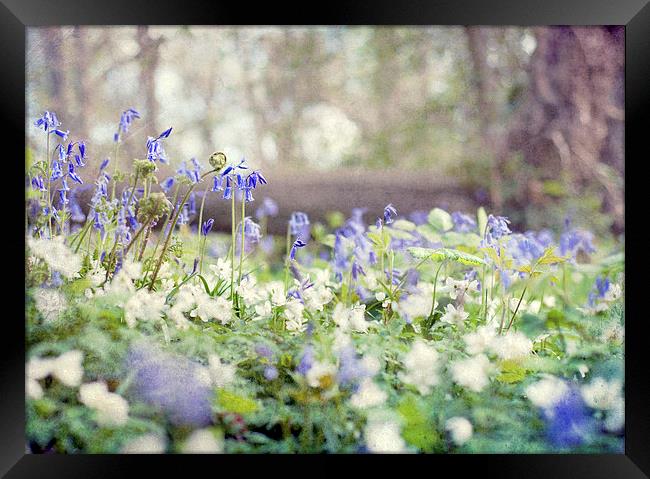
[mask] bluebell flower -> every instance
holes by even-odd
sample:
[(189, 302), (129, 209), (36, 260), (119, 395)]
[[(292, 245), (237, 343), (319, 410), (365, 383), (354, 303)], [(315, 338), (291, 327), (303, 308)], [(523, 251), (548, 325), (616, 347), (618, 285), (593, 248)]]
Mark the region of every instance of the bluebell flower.
[(55, 112), (45, 111), (43, 115), (34, 122), (35, 126), (44, 130), (45, 131), (49, 131), (54, 129), (60, 126), (61, 124), (57, 117)]
[(354, 261), (352, 265), (352, 278), (356, 281), (359, 275), (360, 274), (365, 276), (366, 274), (361, 265), (356, 261)]
[(134, 120), (140, 118), (140, 114), (133, 108), (130, 108), (122, 112), (118, 126), (118, 130), (114, 135), (114, 142), (119, 142), (122, 138), (128, 131), (130, 126)]
[(214, 184), (211, 190), (212, 192), (221, 191), (223, 190), (223, 176), (217, 175), (213, 177)]
[(273, 352), (271, 348), (267, 345), (262, 343), (260, 343), (255, 346), (255, 351), (259, 356), (264, 358), (269, 359), (273, 358)]
[(211, 230), (213, 226), (214, 220), (213, 218), (209, 218), (208, 220), (204, 222), (201, 229), (201, 234), (206, 237)]
[(226, 179), (224, 191), (223, 195), (223, 199), (231, 199), (232, 197), (232, 181), (230, 176), (227, 176)]
[(572, 387), (569, 392), (550, 409), (544, 411), (544, 416), (547, 426), (547, 438), (551, 444), (559, 448), (574, 448), (586, 442), (594, 431), (595, 424), (578, 390)]
[(34, 190), (43, 192), (48, 191), (46, 190), (43, 179), (39, 174), (31, 179), (31, 183), (32, 187)]
[(372, 376), (371, 372), (366, 369), (363, 362), (356, 352), (353, 346), (348, 345), (339, 352), (339, 367), (337, 375), (337, 380), (342, 387), (355, 386), (365, 378)]
[(178, 174), (186, 176), (193, 184), (200, 182), (200, 172), (202, 168), (201, 166), (195, 158), (192, 158), (191, 161), (193, 165), (193, 168), (187, 168), (187, 162), (183, 161), (180, 168), (177, 171)]
[(167, 159), (165, 151), (162, 142), (163, 139), (168, 138), (173, 128), (169, 128), (163, 132), (156, 138), (148, 137), (146, 145), (147, 145), (147, 157), (150, 161), (154, 161), (159, 160), (163, 163), (167, 163)]
[(63, 173), (60, 162), (56, 160), (54, 160), (53, 162), (52, 160), (51, 170), (51, 174), (50, 181), (54, 181), (62, 177), (63, 177)]
[[(183, 205), (177, 220), (177, 224), (179, 225), (183, 225), (188, 224), (190, 219), (189, 210), (188, 204), (187, 203)], [(180, 202), (179, 205), (180, 207)]]
[(606, 277), (598, 276), (595, 281), (594, 285), (591, 292), (589, 293), (588, 298), (589, 306), (594, 307), (597, 299), (603, 299), (609, 290), (611, 285), (610, 280)]
[(299, 237), (293, 244), (290, 251), (290, 258), (292, 261), (295, 260), (295, 256), (297, 249), (297, 248), (301, 248), (306, 246), (306, 244), (307, 243), (303, 242)]
[(53, 133), (65, 140), (69, 134), (69, 131), (64, 131), (57, 129), (61, 124), (54, 112), (45, 111), (43, 115), (34, 122), (34, 126), (41, 129), (49, 134)]
[(99, 170), (102, 171), (107, 167), (111, 159), (107, 158), (105, 159), (104, 159), (100, 165), (100, 166)]
[(384, 223), (386, 224), (390, 224), (394, 222), (394, 217), (397, 216), (397, 211), (393, 205), (391, 204), (387, 204), (389, 205), (385, 206), (383, 214), (384, 218)]
[(561, 234), (559, 242), (560, 254), (574, 259), (580, 251), (582, 251), (587, 254), (595, 253), (595, 249), (593, 245), (593, 234), (590, 232), (585, 230), (573, 228), (569, 228), (569, 224), (567, 220), (564, 232)]
[(289, 226), (290, 234), (296, 236), (298, 235), (304, 238), (309, 237), (310, 233), (310, 222), (307, 214), (303, 212), (293, 212), (290, 217)]
[(258, 219), (263, 219), (261, 218), (272, 216), (276, 216), (279, 210), (276, 202), (270, 198), (265, 197), (262, 202), (262, 206), (258, 207), (255, 214)]
[(175, 178), (171, 176), (162, 181), (160, 185), (164, 191), (167, 195), (175, 183)]
[(74, 181), (80, 184), (84, 184), (81, 178), (75, 173), (74, 165), (72, 163), (68, 163), (68, 172), (67, 176), (68, 176)]
[(315, 360), (315, 356), (314, 349), (312, 345), (307, 345), (304, 350), (299, 363), (296, 369), (301, 375), (306, 375), (313, 365)]
[(184, 356), (165, 353), (157, 347), (142, 343), (137, 343), (131, 347), (127, 357), (125, 366), (128, 371), (133, 373), (133, 381), (129, 390), (135, 398), (164, 413), (173, 425), (196, 427), (206, 426), (211, 423), (212, 417), (211, 401), (213, 396), (213, 391), (211, 385), (203, 380), (199, 365), (189, 360)]
[(279, 372), (275, 366), (269, 365), (264, 368), (264, 372), (263, 374), (265, 378), (266, 379), (270, 381), (274, 380), (275, 379), (279, 376)]
[[(256, 223), (249, 217), (245, 217), (243, 222), (244, 234), (244, 251), (246, 252), (251, 249), (253, 244), (257, 244), (260, 240), (262, 236), (260, 226)], [(237, 237), (241, 237), (242, 222), (240, 222), (237, 227)], [(241, 248), (241, 244), (238, 240), (236, 247), (238, 252)]]
[[(487, 221), (487, 236), (493, 240), (497, 240), (504, 236), (511, 234), (511, 230), (509, 228), (510, 221), (507, 217), (497, 216), (490, 214)], [(491, 240), (490, 243), (494, 243)]]
[(86, 217), (82, 210), (77, 198), (77, 194), (79, 191), (79, 189), (74, 189), (70, 194), (70, 199), (69, 197), (70, 205), (71, 221), (80, 223), (85, 221)]
[(470, 216), (461, 212), (456, 211), (451, 214), (452, 219), (454, 226), (454, 231), (461, 233), (468, 233), (476, 230), (477, 224), (475, 220)]

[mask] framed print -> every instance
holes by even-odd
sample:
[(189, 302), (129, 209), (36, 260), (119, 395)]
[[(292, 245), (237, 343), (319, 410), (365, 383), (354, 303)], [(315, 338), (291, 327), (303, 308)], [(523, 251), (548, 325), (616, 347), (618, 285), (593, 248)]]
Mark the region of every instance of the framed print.
[(5, 284), (24, 299), (24, 315), (4, 315), (2, 472), (13, 478), (41, 474), (108, 478), (142, 460), (181, 472), (177, 461), (221, 461), (237, 467), (272, 467), (270, 462), (345, 462), (422, 461), (423, 467), (481, 468), (487, 475), (545, 477), (648, 477), (648, 398), (641, 303), (644, 208), (640, 152), (650, 70), (650, 9), (645, 2), (507, 2), (408, 2), (404, 5), (324, 5), (319, 15), (271, 6), (259, 10), (221, 4), (44, 2), (32, 0), (0, 6), (5, 62), (1, 77), (5, 167)]

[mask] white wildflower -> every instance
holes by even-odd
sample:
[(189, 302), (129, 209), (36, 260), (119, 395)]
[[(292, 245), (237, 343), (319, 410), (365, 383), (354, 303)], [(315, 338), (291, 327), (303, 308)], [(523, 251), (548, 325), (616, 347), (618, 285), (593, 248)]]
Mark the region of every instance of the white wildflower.
[(182, 453), (191, 454), (205, 454), (224, 453), (224, 441), (222, 436), (217, 437), (216, 433), (210, 429), (201, 429), (193, 432), (184, 443), (182, 449)]
[(208, 358), (210, 376), (215, 387), (222, 388), (232, 383), (235, 379), (236, 369), (236, 365), (223, 363), (217, 354), (211, 354)]
[(428, 394), (433, 386), (439, 383), (438, 371), (439, 367), (438, 361), (439, 355), (435, 349), (419, 338), (414, 343), (411, 350), (404, 358), (404, 365), (406, 369), (406, 373), (400, 373), (400, 379), (407, 384), (414, 385), (421, 394)]
[(625, 412), (624, 401), (622, 397), (616, 401), (608, 411), (604, 423), (605, 427), (607, 431), (616, 433), (620, 431), (624, 428), (625, 424)]
[(587, 405), (595, 409), (607, 410), (612, 409), (618, 405), (619, 401), (622, 401), (622, 382), (618, 379), (613, 379), (609, 381), (601, 377), (597, 377), (589, 384), (581, 387), (582, 397)]
[(82, 266), (82, 260), (80, 256), (72, 252), (64, 242), (65, 238), (62, 234), (51, 239), (46, 239), (29, 237), (27, 242), (30, 250), (33, 255), (43, 260), (48, 266), (50, 270), (59, 272), (63, 276), (68, 279), (76, 277)]
[(80, 350), (71, 350), (61, 355), (52, 362), (52, 375), (62, 383), (67, 386), (72, 387), (78, 387), (81, 383), (84, 371), (82, 366), (83, 354)]
[(470, 421), (463, 417), (452, 417), (446, 421), (445, 428), (449, 433), (452, 441), (459, 446), (470, 440), (473, 435), (473, 427)]
[(491, 348), (494, 353), (502, 359), (515, 359), (523, 357), (529, 354), (532, 350), (533, 342), (520, 332), (509, 332), (500, 336), (496, 336), (491, 342)]
[(105, 426), (121, 426), (127, 423), (129, 406), (127, 401), (117, 394), (109, 392), (107, 386), (104, 382), (94, 382), (81, 385), (79, 392), (80, 401), (88, 407), (96, 411), (98, 424)]
[(150, 292), (145, 288), (137, 291), (127, 302), (124, 306), (124, 316), (127, 326), (131, 328), (135, 327), (137, 320), (148, 321), (155, 321), (161, 319), (166, 309), (165, 297), (158, 293), (154, 292)]
[(311, 310), (322, 311), (324, 306), (325, 305), (331, 302), (334, 296), (331, 290), (323, 285), (315, 284), (303, 292), (303, 296), (306, 306)]
[(553, 408), (565, 395), (569, 393), (569, 387), (566, 382), (552, 375), (548, 375), (539, 381), (526, 387), (525, 392), (526, 397), (530, 400), (532, 404), (540, 408), (547, 409)]
[(475, 331), (462, 336), (466, 346), (467, 353), (473, 355), (483, 353), (490, 349), (492, 342), (497, 334), (495, 328), (490, 325), (479, 326)]
[(154, 433), (148, 433), (131, 440), (122, 447), (120, 452), (126, 454), (160, 454), (165, 453), (167, 446), (167, 440), (163, 437)]
[(454, 382), (474, 392), (481, 392), (489, 383), (489, 374), (493, 368), (488, 358), (483, 354), (469, 358), (453, 362), (450, 367), (450, 371)]
[(373, 453), (398, 453), (407, 452), (407, 447), (405, 442), (401, 436), (400, 427), (398, 422), (391, 420), (376, 420), (369, 420), (364, 431), (364, 437), (366, 445), (369, 451)]
[(34, 296), (36, 307), (43, 317), (45, 322), (51, 322), (57, 320), (67, 307), (67, 302), (65, 296), (59, 291), (55, 289), (39, 288), (34, 292)]
[(292, 297), (287, 303), (285, 308), (286, 324), (286, 329), (295, 333), (306, 331), (306, 326), (307, 320), (303, 317), (304, 305), (300, 301)]
[(350, 405), (355, 408), (364, 409), (381, 405), (387, 400), (387, 393), (377, 386), (371, 378), (365, 378), (360, 384), (358, 390), (350, 397)]
[(457, 308), (453, 304), (448, 304), (443, 315), (441, 316), (440, 321), (444, 322), (458, 326), (463, 326), (465, 320), (469, 317), (469, 313), (465, 312), (462, 305)]
[(332, 364), (323, 362), (315, 362), (307, 372), (305, 377), (309, 386), (313, 388), (321, 387), (322, 388), (326, 388), (333, 384), (333, 378), (335, 377), (337, 370), (336, 366)]

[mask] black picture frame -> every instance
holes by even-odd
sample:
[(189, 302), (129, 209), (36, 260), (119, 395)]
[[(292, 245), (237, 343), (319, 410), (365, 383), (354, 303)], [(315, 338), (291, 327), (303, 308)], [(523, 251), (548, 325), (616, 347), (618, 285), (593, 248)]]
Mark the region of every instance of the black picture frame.
[[(643, 333), (647, 315), (642, 314), (641, 300), (645, 283), (643, 275), (643, 228), (648, 216), (644, 205), (642, 163), (648, 155), (643, 149), (649, 109), (650, 63), (650, 6), (647, 0), (492, 0), (425, 1), (418, 0), (359, 2), (322, 2), (308, 9), (306, 5), (279, 5), (275, 2), (260, 5), (238, 2), (143, 0), (86, 1), (82, 0), (0, 0), (0, 106), (3, 160), (0, 168), (2, 209), (6, 224), (3, 245), (4, 272), (2, 328), (0, 355), (0, 472), (9, 478), (28, 477), (123, 477), (139, 471), (134, 464), (146, 461), (146, 466), (182, 474), (199, 461), (216, 474), (223, 474), (227, 466), (239, 468), (239, 473), (248, 474), (251, 466), (268, 469), (282, 461), (280, 473), (301, 474), (341, 470), (341, 461), (366, 467), (396, 460), (419, 463), (425, 474), (439, 474), (443, 465), (462, 476), (474, 468), (482, 477), (573, 478), (633, 478), (650, 477), (650, 400), (646, 350), (648, 339)], [(19, 204), (24, 193), (21, 182), (24, 145), (14, 139), (25, 135), (25, 52), (26, 26), (79, 25), (273, 24), (286, 25), (372, 24), (493, 25), (625, 25), (626, 45), (625, 119), (626, 171), (626, 221), (626, 398), (625, 453), (616, 455), (544, 455), (346, 456), (313, 457), (260, 456), (252, 459), (242, 456), (188, 456), (34, 455), (25, 453), (24, 326), (21, 315), (19, 274), (25, 268), (19, 253), (25, 241), (20, 228), (11, 228), (12, 222), (24, 222), (24, 204)], [(316, 459), (320, 462), (317, 469), (306, 467)], [(9, 313), (16, 303), (19, 314)]]

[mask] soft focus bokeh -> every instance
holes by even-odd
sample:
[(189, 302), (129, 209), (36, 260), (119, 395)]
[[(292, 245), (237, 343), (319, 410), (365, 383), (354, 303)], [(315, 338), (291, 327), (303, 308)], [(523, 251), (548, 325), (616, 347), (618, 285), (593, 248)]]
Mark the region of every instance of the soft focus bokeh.
[[(173, 126), (173, 132), (166, 144), (171, 166), (157, 176), (164, 178), (193, 156), (205, 164), (213, 151), (223, 151), (231, 158), (245, 157), (253, 167), (261, 168), (270, 183), (259, 199), (268, 196), (279, 202), (280, 212), (269, 231), (281, 233), (292, 210), (301, 210), (318, 219), (335, 210), (348, 215), (353, 207), (368, 207), (377, 213), (390, 201), (404, 214), (439, 206), (452, 210), (473, 211), (481, 203), (494, 213), (508, 215), (519, 229), (548, 227), (560, 229), (566, 217), (600, 235), (623, 233), (624, 31), (618, 27), (495, 28), (491, 27), (298, 27), (287, 28), (153, 27), (29, 27), (27, 51), (27, 140), (31, 156), (44, 155), (43, 135), (31, 123), (45, 110), (54, 110), (73, 140), (86, 139), (90, 160), (84, 179), (90, 185), (101, 160), (112, 156), (112, 139), (122, 110), (133, 107), (141, 113), (120, 151), (121, 162), (146, 156), (146, 138)], [(227, 205), (214, 196), (207, 202), (208, 215), (216, 217), (216, 227), (224, 228)]]

